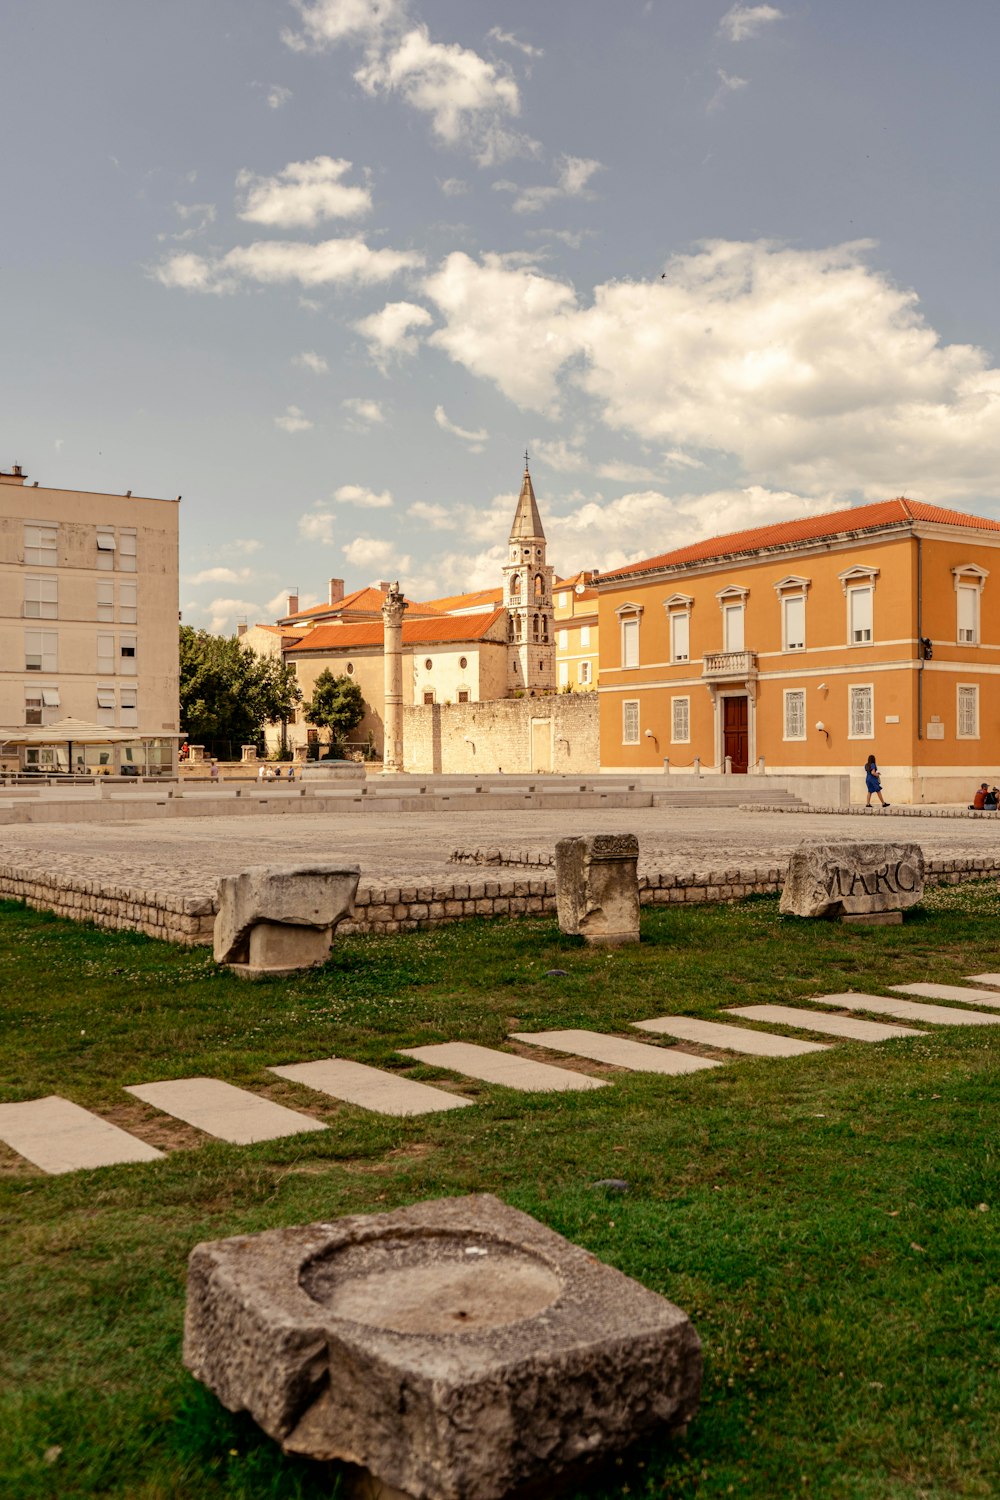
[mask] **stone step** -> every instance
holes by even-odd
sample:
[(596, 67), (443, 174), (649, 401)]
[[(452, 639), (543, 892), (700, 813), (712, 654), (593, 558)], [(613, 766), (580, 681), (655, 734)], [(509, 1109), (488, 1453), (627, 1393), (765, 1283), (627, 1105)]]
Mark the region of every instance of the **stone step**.
[(163, 1152), (78, 1105), (58, 1096), (46, 1096), (32, 1101), (0, 1104), (0, 1139), (21, 1156), (51, 1175), (124, 1163), (145, 1162), (161, 1159)]
[(996, 988), (1000, 988), (1000, 973), (993, 972), (989, 972), (966, 977), (970, 983), (990, 986)]
[(346, 1059), (330, 1058), (312, 1062), (270, 1067), (268, 1071), (278, 1076), (343, 1101), (377, 1113), (395, 1116), (411, 1116), (469, 1106), (473, 1101), (387, 1071)]
[(320, 1121), (282, 1106), (258, 1095), (214, 1078), (194, 1077), (126, 1087), (126, 1092), (157, 1109), (187, 1123), (209, 1135), (233, 1144), (244, 1145), (328, 1128)]
[(987, 1014), (982, 1012), (918, 1003), (900, 999), (847, 992), (816, 997), (816, 1003), (846, 1009), (867, 1011), (935, 1025), (1000, 1025), (1000, 1014)]
[(464, 1074), (469, 1077), (517, 1090), (531, 1092), (551, 1092), (594, 1089), (606, 1086), (606, 1081), (566, 1069), (523, 1058), (517, 1055), (473, 1044), (457, 1042), (402, 1049), (403, 1054), (423, 1063)]
[(715, 1048), (762, 1057), (784, 1057), (829, 1050), (827, 1045), (726, 1024), (720, 1024), (694, 1018), (674, 1016), (666, 1016), (633, 1023), (636, 1028)]
[(613, 1035), (582, 1030), (553, 1030), (533, 1033), (517, 1032), (510, 1034), (513, 1039), (527, 1044), (565, 1053), (634, 1071), (664, 1074), (684, 1074), (721, 1066), (720, 1062), (666, 1048), (649, 1045)]
[(907, 985), (895, 985), (890, 987), (894, 992), (932, 999), (951, 1001), (1000, 1009), (1000, 994), (987, 990), (930, 982), (920, 982)]
[(892, 1025), (801, 1008), (767, 1004), (730, 1008), (727, 1013), (745, 1019), (784, 1025), (844, 1039), (874, 1043), (910, 1036), (920, 1036), (926, 1033), (898, 1025)]

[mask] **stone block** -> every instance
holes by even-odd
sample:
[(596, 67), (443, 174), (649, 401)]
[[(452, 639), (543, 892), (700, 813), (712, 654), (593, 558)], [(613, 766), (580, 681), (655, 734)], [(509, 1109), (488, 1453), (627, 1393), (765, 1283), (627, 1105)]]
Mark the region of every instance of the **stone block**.
[(697, 1409), (701, 1379), (701, 1344), (682, 1310), (491, 1195), (421, 1203), (389, 1214), (355, 1217), (198, 1245), (190, 1257), (184, 1352), (185, 1365), (232, 1411), (246, 1410), (288, 1452), (361, 1465), (382, 1482), (421, 1500), (498, 1500), (529, 1484), (548, 1484), (583, 1460), (602, 1459), (640, 1438), (687, 1423)]
[(351, 913), (361, 870), (357, 865), (318, 864), (288, 867), (259, 866), (219, 881), (218, 912), (214, 927), (214, 953), (217, 962), (230, 964), (244, 976), (279, 975), (322, 963), (329, 954), (334, 928)]
[(570, 935), (581, 935), (591, 945), (617, 946), (639, 941), (639, 896), (637, 875), (638, 841), (634, 835), (600, 834), (559, 840), (555, 852), (557, 913), (560, 930)]
[(791, 855), (780, 903), (781, 913), (812, 918), (901, 911), (919, 902), (923, 894), (925, 871), (923, 852), (917, 844), (844, 842), (802, 844)]

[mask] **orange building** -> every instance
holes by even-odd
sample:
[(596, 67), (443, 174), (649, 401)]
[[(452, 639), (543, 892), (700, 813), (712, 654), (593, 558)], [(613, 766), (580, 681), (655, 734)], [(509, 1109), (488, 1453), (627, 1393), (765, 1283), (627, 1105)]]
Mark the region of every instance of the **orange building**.
[(556, 639), (556, 685), (558, 691), (592, 691), (597, 689), (599, 656), (598, 641), (598, 597), (594, 582), (596, 575), (592, 570), (557, 581), (554, 587), (554, 606), (553, 617)]
[(667, 760), (671, 771), (851, 774), (854, 799), (863, 794), (863, 762), (875, 753), (889, 801), (970, 801), (974, 784), (1000, 778), (1000, 522), (902, 498), (710, 539), (598, 577), (602, 769), (659, 769)]

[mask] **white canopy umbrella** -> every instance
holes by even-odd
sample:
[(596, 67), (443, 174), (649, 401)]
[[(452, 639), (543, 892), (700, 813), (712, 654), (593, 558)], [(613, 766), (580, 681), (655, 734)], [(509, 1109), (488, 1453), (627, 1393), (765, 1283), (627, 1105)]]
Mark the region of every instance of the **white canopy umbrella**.
[(142, 738), (137, 732), (92, 723), (72, 717), (68, 717), (48, 725), (27, 727), (9, 730), (0, 730), (0, 742), (18, 746), (33, 745), (50, 745), (63, 742), (81, 745), (121, 743)]

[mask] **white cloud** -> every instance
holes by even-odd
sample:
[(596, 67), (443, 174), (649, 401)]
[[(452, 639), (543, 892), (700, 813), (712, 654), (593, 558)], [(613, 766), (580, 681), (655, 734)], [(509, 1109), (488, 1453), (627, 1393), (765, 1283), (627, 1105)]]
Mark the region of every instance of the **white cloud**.
[(176, 201), (173, 206), (175, 211), (183, 221), (198, 219), (203, 227), (215, 221), (216, 217), (216, 205), (208, 203), (202, 203), (184, 204)]
[(64, 438), (57, 438), (54, 442), (54, 448), (57, 453), (61, 453), (65, 443)]
[(721, 68), (717, 70), (717, 75), (720, 81), (719, 86), (708, 102), (707, 109), (710, 113), (716, 111), (732, 93), (740, 91), (748, 86), (748, 80), (738, 76), (728, 74)]
[(355, 323), (354, 328), (368, 341), (369, 351), (383, 370), (391, 359), (416, 354), (418, 347), (418, 339), (414, 330), (425, 328), (433, 322), (433, 317), (427, 309), (415, 303), (400, 301), (386, 304), (381, 310)]
[(245, 195), (239, 213), (240, 219), (270, 227), (291, 228), (310, 228), (325, 220), (336, 218), (356, 218), (369, 212), (372, 207), (371, 193), (367, 187), (349, 184), (342, 180), (353, 165), (349, 160), (320, 156), (308, 161), (290, 162), (273, 177), (259, 177), (246, 169), (238, 173), (236, 183)]
[(202, 613), (206, 620), (206, 628), (211, 634), (220, 635), (234, 634), (239, 621), (245, 619), (249, 621), (259, 617), (261, 612), (259, 604), (255, 602), (237, 598), (218, 597), (202, 608)]
[(325, 357), (313, 351), (303, 351), (292, 358), (292, 364), (318, 375), (328, 373), (329, 365)]
[(556, 376), (563, 365), (579, 350), (579, 337), (572, 322), (578, 306), (572, 289), (531, 269), (505, 267), (498, 257), (486, 255), (481, 265), (462, 252), (452, 252), (424, 287), (447, 321), (445, 327), (432, 334), (429, 341), (475, 374), (493, 379), (504, 393), (520, 405), (554, 413), (558, 407)]
[(544, 56), (544, 49), (523, 42), (512, 33), (503, 30), (498, 26), (494, 26), (487, 34), (489, 39), (514, 48), (529, 58), (539, 58)]
[(589, 186), (590, 180), (596, 172), (603, 170), (603, 164), (595, 159), (562, 155), (557, 162), (557, 184), (520, 188), (515, 184), (505, 180), (493, 183), (494, 190), (514, 192), (513, 211), (519, 214), (527, 214), (541, 211), (555, 201), (568, 198), (592, 199), (595, 195)]
[(449, 419), (443, 405), (439, 405), (435, 408), (434, 417), (436, 424), (444, 431), (461, 439), (469, 445), (469, 450), (474, 453), (480, 453), (489, 437), (487, 429), (468, 430), (457, 425)]
[(274, 110), (282, 108), (293, 96), (292, 90), (282, 85), (273, 84), (268, 87), (265, 97), (265, 101), (268, 107)]
[(371, 567), (387, 569), (391, 566), (392, 571), (405, 572), (410, 566), (410, 556), (396, 557), (392, 541), (367, 537), (357, 537), (342, 547), (342, 552), (351, 565), (360, 569)]
[(416, 253), (370, 248), (361, 238), (344, 238), (312, 244), (278, 241), (261, 241), (234, 249), (216, 259), (178, 251), (152, 271), (164, 287), (215, 294), (232, 293), (247, 283), (276, 284), (296, 282), (309, 288), (334, 283), (365, 285), (385, 281), (401, 271), (421, 265), (424, 258)]
[(373, 425), (382, 424), (386, 419), (384, 410), (380, 402), (367, 398), (354, 397), (344, 399), (341, 404), (349, 415), (349, 425), (358, 430), (365, 430)]
[(366, 487), (352, 484), (347, 484), (339, 487), (334, 494), (334, 499), (339, 502), (351, 504), (364, 508), (377, 509), (390, 508), (393, 504), (393, 498), (390, 491), (376, 492)]
[(619, 482), (644, 482), (654, 480), (658, 477), (658, 472), (646, 466), (620, 461), (603, 462), (596, 470), (598, 477)]
[(408, 517), (430, 526), (433, 529), (451, 529), (453, 522), (452, 514), (441, 504), (419, 501), (409, 505), (406, 513)]
[(439, 181), (439, 186), (443, 194), (450, 197), (463, 195), (468, 192), (468, 185), (464, 180), (454, 177), (450, 177), (443, 180)]
[(264, 544), (257, 538), (238, 538), (223, 546), (220, 550), (224, 553), (235, 553), (239, 555), (251, 555), (261, 550)]
[(275, 425), (285, 432), (291, 434), (307, 430), (313, 427), (313, 422), (305, 416), (299, 407), (290, 404), (284, 414), (274, 418)]
[(292, 0), (301, 18), (303, 31), (297, 34), (287, 29), (282, 35), (283, 41), (294, 51), (319, 50), (343, 42), (363, 42), (372, 44), (382, 37), (402, 27), (406, 18), (406, 0), (316, 0), (310, 4), (303, 0)]
[(579, 472), (589, 467), (589, 462), (585, 455), (575, 443), (571, 444), (564, 439), (550, 441), (535, 439), (532, 444), (532, 456), (548, 467), (560, 472)]
[(736, 43), (756, 36), (762, 28), (775, 21), (784, 19), (784, 13), (770, 4), (754, 4), (736, 3), (719, 22), (718, 33), (729, 41)]
[(252, 569), (244, 568), (237, 570), (226, 567), (219, 566), (203, 570), (189, 577), (188, 581), (193, 585), (201, 585), (207, 583), (233, 583), (249, 581), (254, 575)]
[(338, 518), (329, 510), (313, 510), (301, 515), (298, 524), (299, 535), (306, 541), (317, 542), (323, 545), (333, 545)]
[(898, 288), (866, 264), (863, 242), (810, 252), (768, 244), (713, 241), (670, 262), (663, 279), (598, 284), (589, 307), (581, 307), (571, 286), (525, 269), (500, 268), (490, 256), (480, 263), (460, 253), (451, 254), (425, 285), (446, 321), (430, 340), (471, 373), (491, 381), (520, 407), (550, 414), (558, 408), (562, 384), (585, 392), (608, 427), (664, 448), (668, 461), (691, 468), (709, 454), (727, 455), (762, 484), (807, 494), (880, 497), (906, 492), (918, 498), (993, 494), (1000, 465), (1000, 374), (981, 349), (965, 344), (944, 344), (920, 315), (915, 294)]

